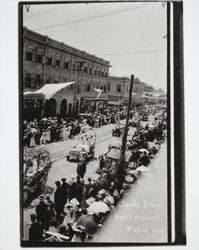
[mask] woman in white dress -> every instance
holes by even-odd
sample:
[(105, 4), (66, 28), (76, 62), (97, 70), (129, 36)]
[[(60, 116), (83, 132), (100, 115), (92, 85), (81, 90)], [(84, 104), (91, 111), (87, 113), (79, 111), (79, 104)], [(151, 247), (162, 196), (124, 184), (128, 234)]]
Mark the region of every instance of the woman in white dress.
[(63, 126), (61, 126), (60, 131), (59, 137), (61, 138), (58, 138), (62, 141), (64, 141), (64, 130)]
[(68, 131), (68, 137), (71, 138), (71, 132), (72, 126), (70, 124), (67, 129)]
[(67, 140), (67, 131), (66, 126), (67, 125), (63, 124), (63, 136), (64, 140)]
[(50, 130), (51, 127), (49, 126), (46, 131), (46, 142), (49, 143), (51, 141)]
[(46, 144), (46, 133), (47, 135), (46, 129), (45, 131), (43, 128), (42, 133), (40, 140), (40, 144)]
[(31, 129), (31, 133), (32, 135), (30, 139), (30, 147), (35, 147), (36, 145), (35, 139), (35, 135), (37, 131), (36, 128), (32, 127)]

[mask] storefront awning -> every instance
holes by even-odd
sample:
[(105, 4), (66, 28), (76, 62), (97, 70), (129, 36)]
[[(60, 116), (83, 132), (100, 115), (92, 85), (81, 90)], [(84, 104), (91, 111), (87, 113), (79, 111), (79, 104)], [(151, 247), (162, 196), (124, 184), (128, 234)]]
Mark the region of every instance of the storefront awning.
[(43, 95), (44, 98), (49, 99), (53, 97), (57, 92), (65, 88), (66, 87), (67, 87), (74, 83), (75, 82), (64, 82), (66, 83), (49, 84), (44, 85), (43, 87), (33, 92), (27, 91), (28, 92), (24, 92), (24, 97), (28, 97), (33, 98), (33, 97), (37, 98), (39, 96)]
[(102, 98), (90, 97), (83, 97), (82, 100), (89, 101), (106, 101), (109, 99), (106, 97)]
[(117, 101), (119, 102), (115, 101), (108, 101), (108, 105), (112, 105), (119, 106), (121, 102)]

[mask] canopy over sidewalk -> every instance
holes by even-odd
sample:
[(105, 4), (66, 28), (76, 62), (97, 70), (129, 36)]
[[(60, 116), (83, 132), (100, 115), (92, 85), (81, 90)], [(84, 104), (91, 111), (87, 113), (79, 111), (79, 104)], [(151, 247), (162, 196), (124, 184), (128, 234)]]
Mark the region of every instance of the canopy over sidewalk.
[(43, 87), (33, 92), (30, 91), (24, 92), (24, 96), (28, 97), (32, 97), (36, 96), (35, 97), (40, 95), (40, 96), (42, 95), (46, 98), (44, 99), (49, 99), (54, 96), (57, 92), (65, 88), (66, 87), (67, 87), (74, 83), (75, 82), (64, 82), (66, 83), (49, 84), (44, 85)]

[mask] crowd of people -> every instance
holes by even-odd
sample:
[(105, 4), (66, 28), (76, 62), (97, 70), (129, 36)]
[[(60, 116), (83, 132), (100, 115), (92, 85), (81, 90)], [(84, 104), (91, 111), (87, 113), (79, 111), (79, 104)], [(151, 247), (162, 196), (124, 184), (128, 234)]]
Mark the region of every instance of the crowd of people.
[[(140, 175), (148, 170), (150, 162), (155, 156), (166, 137), (166, 109), (158, 113), (152, 109), (140, 108), (135, 111), (140, 117), (143, 114), (154, 114), (155, 118), (152, 124), (140, 125), (136, 128), (136, 131), (127, 144), (127, 150), (131, 156), (128, 161), (125, 161), (121, 173), (120, 158), (110, 157), (108, 153), (114, 146), (109, 148), (107, 153), (99, 156), (98, 160), (99, 166), (97, 170), (97, 178), (92, 179), (90, 176), (86, 181), (84, 177), (87, 163), (85, 159), (78, 163), (76, 171), (76, 175), (72, 176), (68, 179), (64, 178), (55, 182), (56, 189), (53, 196), (48, 194), (40, 196), (38, 205), (36, 206), (35, 213), (30, 215), (32, 223), (29, 230), (29, 240), (60, 241), (75, 241), (79, 240), (83, 242), (91, 240), (95, 235), (99, 227), (103, 226), (103, 221), (110, 212), (114, 210), (117, 203), (124, 195), (130, 187), (132, 183), (136, 182)], [(121, 148), (118, 149), (119, 153)], [(123, 177), (121, 180), (121, 174)]]
[[(85, 119), (81, 116), (76, 118), (77, 119), (72, 118), (68, 120), (64, 119), (59, 116), (54, 117), (47, 117), (49, 118), (44, 117), (39, 121), (36, 119), (29, 121), (24, 120), (23, 125), (23, 143), (24, 147), (34, 147), (38, 145), (54, 142), (67, 140), (69, 139), (73, 139), (75, 135), (79, 134), (81, 130), (82, 123)], [(116, 123), (119, 119), (124, 119), (126, 115), (126, 111), (121, 110), (118, 108), (108, 107), (102, 111), (104, 112), (94, 112), (90, 113), (86, 120), (89, 126), (97, 128), (112, 123)]]

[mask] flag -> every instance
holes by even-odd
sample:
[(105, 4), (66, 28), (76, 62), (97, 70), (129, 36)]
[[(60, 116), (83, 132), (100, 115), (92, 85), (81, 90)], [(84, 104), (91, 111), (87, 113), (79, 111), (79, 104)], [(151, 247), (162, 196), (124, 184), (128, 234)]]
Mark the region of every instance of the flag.
[(97, 93), (98, 91), (98, 94), (96, 98), (97, 100), (99, 98), (102, 92), (102, 90), (100, 89), (93, 88), (93, 91), (94, 89)]

